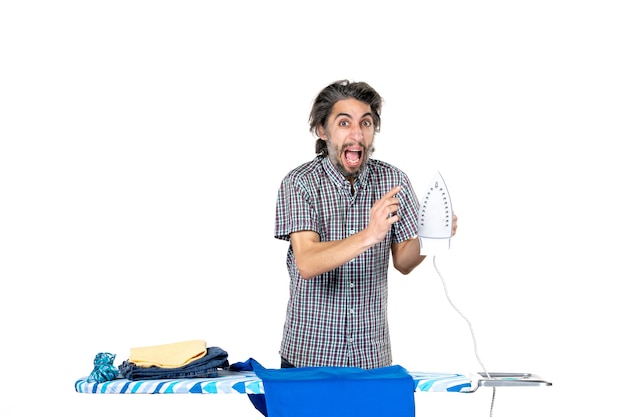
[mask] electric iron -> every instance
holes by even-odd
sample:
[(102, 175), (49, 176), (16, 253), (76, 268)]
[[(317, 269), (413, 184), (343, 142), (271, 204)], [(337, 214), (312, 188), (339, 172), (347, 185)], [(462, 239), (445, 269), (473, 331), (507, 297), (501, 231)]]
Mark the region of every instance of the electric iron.
[(421, 255), (434, 255), (449, 249), (452, 232), (453, 214), (452, 205), (448, 190), (440, 173), (437, 171), (421, 202), (420, 211), (420, 217), (418, 227), (418, 236), (420, 240), (421, 250)]

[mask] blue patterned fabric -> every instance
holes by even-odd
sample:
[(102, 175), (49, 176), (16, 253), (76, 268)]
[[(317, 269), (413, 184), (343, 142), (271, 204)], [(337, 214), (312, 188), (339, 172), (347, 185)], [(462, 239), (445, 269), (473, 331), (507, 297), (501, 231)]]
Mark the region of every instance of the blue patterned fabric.
[(95, 356), (94, 361), (94, 368), (91, 373), (87, 379), (88, 382), (104, 382), (112, 380), (116, 378), (119, 373), (118, 369), (114, 366), (114, 362), (116, 355), (111, 353), (105, 352), (100, 352)]

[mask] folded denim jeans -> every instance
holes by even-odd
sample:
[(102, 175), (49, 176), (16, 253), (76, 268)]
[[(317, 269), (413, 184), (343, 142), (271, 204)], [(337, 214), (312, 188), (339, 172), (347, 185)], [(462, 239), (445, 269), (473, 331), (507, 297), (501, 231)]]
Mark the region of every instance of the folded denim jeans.
[(119, 365), (120, 376), (130, 380), (178, 379), (189, 378), (213, 378), (218, 376), (218, 368), (225, 369), (229, 367), (228, 357), (228, 353), (219, 347), (209, 347), (205, 356), (178, 368), (165, 368), (154, 366), (146, 368), (138, 366), (128, 360)]

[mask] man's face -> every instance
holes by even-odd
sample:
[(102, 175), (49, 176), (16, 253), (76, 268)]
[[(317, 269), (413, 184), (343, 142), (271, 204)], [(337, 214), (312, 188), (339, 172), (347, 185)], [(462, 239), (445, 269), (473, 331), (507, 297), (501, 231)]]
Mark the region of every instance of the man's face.
[(370, 105), (352, 98), (335, 102), (327, 123), (327, 129), (320, 129), (320, 137), (327, 142), (328, 152), (330, 160), (343, 175), (349, 179), (355, 178), (363, 167), (373, 151), (373, 145), (375, 130)]

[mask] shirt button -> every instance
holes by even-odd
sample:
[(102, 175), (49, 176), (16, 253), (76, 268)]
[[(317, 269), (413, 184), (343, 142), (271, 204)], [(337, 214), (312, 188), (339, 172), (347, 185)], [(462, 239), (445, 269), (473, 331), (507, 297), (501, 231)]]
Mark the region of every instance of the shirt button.
[(350, 288), (354, 288), (355, 286), (355, 284), (351, 282), (349, 285)]

